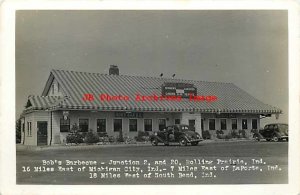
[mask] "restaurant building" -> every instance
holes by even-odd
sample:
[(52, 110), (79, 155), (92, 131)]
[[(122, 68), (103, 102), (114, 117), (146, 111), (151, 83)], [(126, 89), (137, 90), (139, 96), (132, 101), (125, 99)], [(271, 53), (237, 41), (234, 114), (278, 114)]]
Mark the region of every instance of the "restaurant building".
[(186, 124), (201, 135), (203, 131), (208, 130), (213, 138), (216, 134), (216, 130), (222, 130), (226, 133), (235, 130), (245, 130), (249, 135), (251, 130), (260, 128), (260, 118), (281, 114), (281, 110), (277, 108), (266, 104), (253, 97), (232, 83), (210, 82), (169, 78), (120, 75), (118, 67), (113, 65), (109, 68), (109, 74), (92, 73), (61, 70), (52, 70), (41, 95), (29, 95), (24, 110), (21, 115), (22, 143), (26, 145), (49, 145), (65, 143), (66, 137), (75, 123), (82, 132), (92, 131), (101, 133), (105, 132), (110, 136), (118, 136), (120, 130), (124, 136), (133, 137), (140, 131), (152, 132), (164, 129), (167, 125), (178, 124)]

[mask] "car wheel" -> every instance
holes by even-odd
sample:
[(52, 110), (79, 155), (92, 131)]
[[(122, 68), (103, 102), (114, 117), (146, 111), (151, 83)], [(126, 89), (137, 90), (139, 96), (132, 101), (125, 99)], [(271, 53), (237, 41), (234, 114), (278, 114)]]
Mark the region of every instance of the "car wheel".
[(186, 146), (187, 144), (187, 142), (185, 138), (180, 138), (179, 142), (181, 146)]
[(199, 142), (191, 142), (192, 147), (193, 146), (197, 146)]
[(158, 144), (158, 140), (157, 139), (153, 139), (151, 142), (151, 143), (153, 146), (157, 146)]
[(280, 139), (276, 136), (274, 136), (273, 139), (274, 142), (278, 142), (279, 140)]

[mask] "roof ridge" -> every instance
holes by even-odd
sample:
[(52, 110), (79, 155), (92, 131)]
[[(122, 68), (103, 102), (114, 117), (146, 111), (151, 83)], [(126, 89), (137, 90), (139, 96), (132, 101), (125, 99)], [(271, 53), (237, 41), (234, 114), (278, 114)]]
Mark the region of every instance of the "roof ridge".
[(212, 81), (194, 80), (188, 79), (174, 78), (176, 79), (171, 78), (167, 78), (150, 76), (132, 75), (123, 75), (125, 74), (117, 75), (111, 75), (104, 73), (93, 72), (81, 71), (68, 70), (58, 69), (52, 69), (51, 72), (54, 71), (72, 72), (81, 73), (91, 74), (104, 76), (117, 77), (130, 77), (147, 78), (155, 79), (166, 80), (173, 80), (180, 81), (185, 82), (183, 81), (192, 82), (198, 82), (209, 83), (226, 84), (234, 84), (231, 82), (224, 82)]

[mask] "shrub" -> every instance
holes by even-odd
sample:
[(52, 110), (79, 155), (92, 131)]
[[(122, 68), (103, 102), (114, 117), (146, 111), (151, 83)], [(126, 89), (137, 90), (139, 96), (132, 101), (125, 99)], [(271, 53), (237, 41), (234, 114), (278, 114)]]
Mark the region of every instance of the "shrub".
[(239, 136), (237, 132), (238, 131), (232, 130), (231, 133), (231, 137), (234, 138), (239, 138)]
[(227, 134), (226, 136), (225, 134), (225, 139), (231, 139), (232, 138), (232, 134)]
[(211, 135), (209, 131), (207, 130), (206, 130), (202, 132), (202, 135), (203, 139), (211, 139)]
[(224, 138), (223, 134), (224, 134), (223, 130), (217, 130), (216, 132), (218, 140), (219, 139), (223, 139)]
[(86, 142), (84, 143), (90, 144), (99, 142), (99, 136), (96, 134), (92, 132), (94, 131), (90, 130), (86, 135), (84, 141)]
[(140, 142), (149, 141), (150, 140), (149, 133), (147, 132), (142, 131), (138, 131), (138, 134), (135, 138), (136, 141)]
[(79, 143), (83, 143), (83, 139), (84, 137), (78, 132), (71, 132), (73, 133), (69, 133), (66, 137), (66, 142), (69, 143), (74, 143), (78, 144)]
[(124, 139), (122, 130), (119, 130), (119, 137), (117, 139), (118, 142), (124, 142)]
[(246, 132), (243, 128), (242, 130), (239, 130), (239, 137), (242, 138), (246, 138)]

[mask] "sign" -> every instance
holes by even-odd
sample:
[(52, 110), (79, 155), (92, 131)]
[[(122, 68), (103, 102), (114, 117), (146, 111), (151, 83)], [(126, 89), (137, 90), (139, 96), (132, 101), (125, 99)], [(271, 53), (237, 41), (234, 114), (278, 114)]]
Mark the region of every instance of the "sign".
[(180, 96), (184, 98), (188, 98), (190, 95), (195, 96), (197, 95), (197, 88), (193, 85), (195, 84), (185, 83), (177, 83), (165, 82), (162, 86), (162, 96)]
[(64, 120), (67, 120), (69, 115), (69, 111), (63, 111), (63, 116)]
[(143, 113), (141, 112), (115, 112), (115, 117), (118, 118), (143, 118)]
[(237, 114), (222, 113), (218, 114), (216, 114), (215, 117), (218, 118), (237, 118)]

